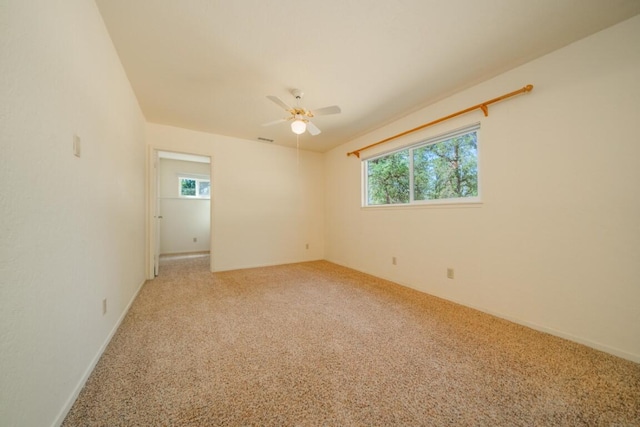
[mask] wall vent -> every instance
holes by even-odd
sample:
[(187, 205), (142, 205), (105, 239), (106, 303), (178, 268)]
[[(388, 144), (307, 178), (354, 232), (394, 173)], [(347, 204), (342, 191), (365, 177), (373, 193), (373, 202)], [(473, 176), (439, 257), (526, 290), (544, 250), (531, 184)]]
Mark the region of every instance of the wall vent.
[(256, 138), (260, 141), (265, 142), (272, 143), (275, 141), (272, 139), (261, 137)]

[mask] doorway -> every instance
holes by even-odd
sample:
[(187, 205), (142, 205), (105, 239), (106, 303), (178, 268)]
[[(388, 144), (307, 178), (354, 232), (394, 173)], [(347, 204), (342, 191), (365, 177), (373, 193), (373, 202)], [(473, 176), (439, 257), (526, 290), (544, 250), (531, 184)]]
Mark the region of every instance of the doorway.
[(212, 246), (211, 231), (212, 205), (211, 200), (211, 158), (207, 156), (159, 150), (153, 150), (153, 170), (151, 198), (152, 224), (150, 228), (150, 266), (151, 278), (160, 274), (161, 266), (161, 256), (210, 255)]

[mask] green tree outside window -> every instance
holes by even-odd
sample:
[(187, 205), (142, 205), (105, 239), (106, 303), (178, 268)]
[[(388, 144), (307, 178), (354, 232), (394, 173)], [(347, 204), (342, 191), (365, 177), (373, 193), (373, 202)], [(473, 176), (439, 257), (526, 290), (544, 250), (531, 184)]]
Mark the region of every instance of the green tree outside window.
[(414, 200), (424, 200), (478, 197), (477, 166), (477, 132), (472, 132), (448, 140), (414, 149), (413, 153), (414, 171)]
[(374, 205), (408, 203), (410, 196), (409, 167), (409, 152), (406, 150), (379, 158), (368, 162), (368, 203)]
[(181, 178), (180, 182), (181, 186), (181, 195), (184, 196), (195, 196), (196, 194), (196, 180), (194, 179)]
[(452, 133), (450, 137), (444, 136), (432, 142), (430, 141), (366, 161), (366, 205), (392, 205), (443, 199), (458, 199), (478, 197), (478, 124), (465, 130)]

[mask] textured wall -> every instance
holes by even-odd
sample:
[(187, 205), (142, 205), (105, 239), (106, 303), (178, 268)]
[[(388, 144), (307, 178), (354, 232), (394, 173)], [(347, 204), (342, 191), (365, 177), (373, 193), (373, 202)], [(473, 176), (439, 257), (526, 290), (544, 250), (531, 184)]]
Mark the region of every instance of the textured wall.
[(212, 219), (212, 268), (216, 271), (321, 259), (324, 253), (324, 199), (323, 158), (321, 154), (278, 146), (167, 126), (147, 124), (147, 142), (153, 149), (193, 153), (212, 157)]
[[(195, 162), (167, 159), (160, 159), (160, 214), (162, 218), (160, 222), (160, 254), (167, 254), (204, 251), (210, 251), (210, 199), (192, 199), (179, 197), (178, 175), (186, 174), (210, 177), (210, 164)], [(196, 243), (192, 240), (196, 238)]]
[[(10, 0), (0, 2), (0, 184), (0, 426), (47, 426), (60, 421), (117, 323), (144, 280), (144, 188), (145, 176), (144, 119), (95, 4), (87, 0), (27, 1)], [(74, 133), (81, 137), (81, 157), (75, 157), (72, 150)], [(102, 299), (107, 299), (107, 315), (102, 314)]]
[[(637, 165), (640, 154), (636, 125), (640, 116), (640, 48), (640, 17), (636, 17), (451, 97), (331, 151), (326, 155), (327, 259), (532, 326), (635, 360), (640, 362), (640, 169)], [(533, 92), (492, 105), (486, 118), (478, 111), (384, 145), (382, 151), (481, 121), (479, 157), (482, 205), (403, 208), (361, 208), (361, 162), (345, 153), (527, 85), (534, 84)], [(446, 279), (447, 267), (455, 268), (455, 280)], [(372, 149), (362, 153), (365, 157), (378, 152)], [(397, 266), (390, 263), (393, 256), (397, 257)]]

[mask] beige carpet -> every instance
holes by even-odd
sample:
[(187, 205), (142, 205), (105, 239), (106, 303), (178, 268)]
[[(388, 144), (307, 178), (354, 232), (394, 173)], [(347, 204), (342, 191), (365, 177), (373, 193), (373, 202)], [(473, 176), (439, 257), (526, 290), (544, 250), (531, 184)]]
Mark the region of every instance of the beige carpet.
[(207, 270), (208, 256), (165, 260), (159, 278), (146, 283), (64, 422), (64, 426), (389, 426), (640, 426), (640, 365), (468, 309), (388, 282), (322, 261), (211, 274)]

